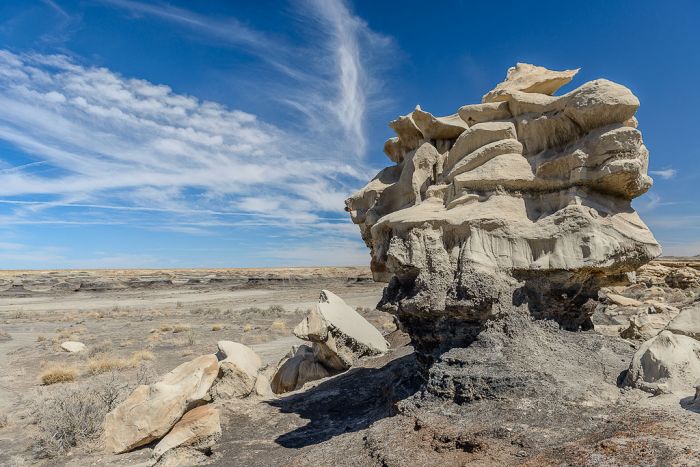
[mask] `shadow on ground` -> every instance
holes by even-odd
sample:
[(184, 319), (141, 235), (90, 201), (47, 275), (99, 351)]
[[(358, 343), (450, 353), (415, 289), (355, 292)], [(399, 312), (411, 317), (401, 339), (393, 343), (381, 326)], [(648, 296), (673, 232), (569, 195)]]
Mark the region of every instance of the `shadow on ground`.
[(354, 368), (311, 389), (279, 399), (266, 402), (284, 413), (294, 413), (309, 420), (309, 424), (277, 437), (276, 443), (287, 448), (299, 448), (320, 443), (342, 434), (362, 430), (379, 420), (396, 414), (396, 402), (406, 398), (417, 392), (420, 386), (420, 381), (417, 375), (415, 355), (412, 353), (391, 361), (380, 368)]
[(694, 396), (689, 396), (684, 398), (680, 400), (680, 406), (685, 409), (692, 412), (700, 413), (700, 399), (696, 399)]

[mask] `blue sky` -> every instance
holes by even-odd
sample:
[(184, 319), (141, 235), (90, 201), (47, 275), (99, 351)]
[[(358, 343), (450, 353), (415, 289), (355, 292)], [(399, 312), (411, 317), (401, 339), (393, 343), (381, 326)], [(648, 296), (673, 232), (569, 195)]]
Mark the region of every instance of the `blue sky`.
[(130, 0), (5, 0), (0, 3), (0, 268), (137, 267), (226, 267), (369, 264), (369, 254), (343, 209), (343, 200), (389, 162), (382, 153), (382, 144), (391, 134), (386, 122), (418, 105), (435, 114), (450, 114), (466, 103), (473, 103), (504, 78), (507, 68), (520, 61), (558, 69), (582, 68), (564, 92), (591, 79), (604, 77), (630, 87), (642, 103), (637, 115), (649, 151), (654, 187), (634, 204), (669, 254), (700, 254), (700, 206), (696, 201), (700, 175), (695, 113), (700, 106), (695, 84), (700, 73), (699, 3), (690, 1), (499, 2), (441, 2), (383, 1), (302, 0), (289, 2), (142, 2)]

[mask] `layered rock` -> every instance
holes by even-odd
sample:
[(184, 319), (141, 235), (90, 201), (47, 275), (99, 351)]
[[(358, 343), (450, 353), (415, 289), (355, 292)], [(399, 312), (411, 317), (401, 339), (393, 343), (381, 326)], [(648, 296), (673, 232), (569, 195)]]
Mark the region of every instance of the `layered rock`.
[(389, 124), (398, 136), (386, 142), (384, 151), (395, 164), (382, 170), (374, 179), (345, 202), (371, 253), (371, 265), (375, 280), (389, 282), (379, 307), (396, 315), (425, 362), (452, 347), (465, 346), (472, 342), (487, 320), (517, 310), (526, 311), (535, 318), (554, 319), (568, 331), (589, 327), (600, 287), (613, 284), (661, 253), (655, 238), (631, 206), (631, 200), (646, 192), (653, 182), (647, 174), (648, 156), (634, 117), (640, 102), (627, 88), (604, 79), (591, 81), (562, 96), (551, 95), (561, 86), (569, 82), (578, 70), (558, 72), (519, 63), (495, 89), (485, 95), (482, 104), (462, 106), (456, 115), (437, 118), (419, 108)]

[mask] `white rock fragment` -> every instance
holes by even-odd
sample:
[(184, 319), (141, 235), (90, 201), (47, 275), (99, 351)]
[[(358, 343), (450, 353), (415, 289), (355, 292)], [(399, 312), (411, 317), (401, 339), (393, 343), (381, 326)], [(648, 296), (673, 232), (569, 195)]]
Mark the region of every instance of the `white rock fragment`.
[(65, 351), (70, 353), (74, 353), (79, 352), (86, 350), (86, 346), (83, 343), (75, 341), (66, 341), (61, 344), (61, 348)]

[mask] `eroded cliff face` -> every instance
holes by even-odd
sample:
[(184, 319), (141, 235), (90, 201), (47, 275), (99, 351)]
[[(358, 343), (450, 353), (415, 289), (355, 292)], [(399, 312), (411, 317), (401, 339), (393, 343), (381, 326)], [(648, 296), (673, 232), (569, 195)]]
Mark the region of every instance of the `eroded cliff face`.
[(567, 330), (588, 329), (599, 287), (612, 284), (659, 254), (661, 248), (631, 205), (631, 200), (645, 193), (653, 182), (647, 174), (648, 154), (634, 117), (640, 102), (627, 88), (604, 79), (591, 81), (562, 96), (551, 95), (571, 80), (578, 70), (557, 72), (525, 63), (510, 69), (506, 80), (484, 96), (482, 103), (464, 106), (454, 115), (438, 118), (419, 108), (389, 123), (398, 136), (386, 141), (384, 151), (393, 163), (346, 201), (347, 208), (371, 251), (374, 279), (389, 282), (379, 307), (395, 314), (424, 358), (471, 342), (487, 320), (509, 312), (527, 310), (533, 317), (554, 319)]

